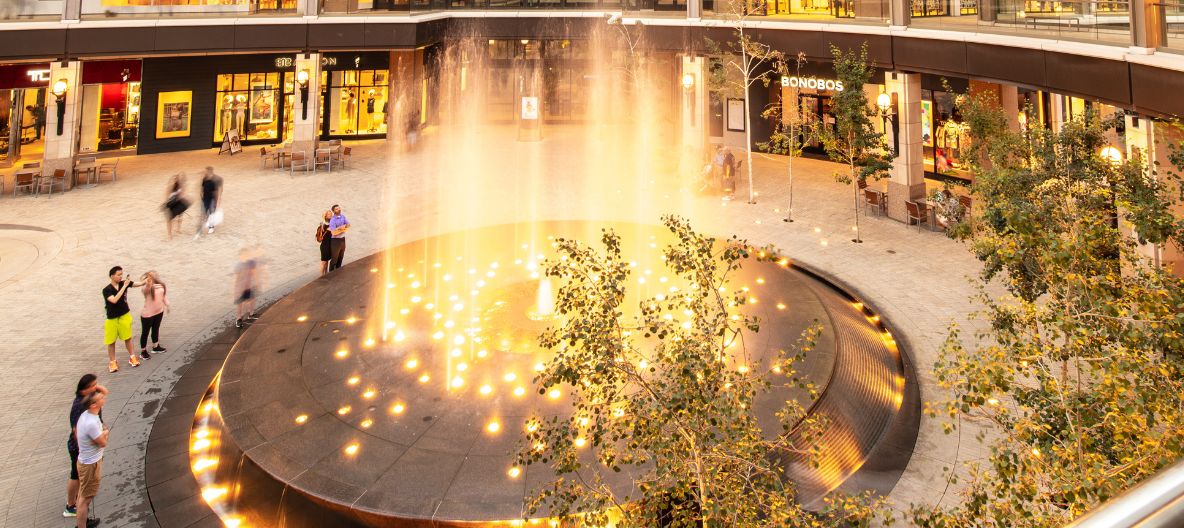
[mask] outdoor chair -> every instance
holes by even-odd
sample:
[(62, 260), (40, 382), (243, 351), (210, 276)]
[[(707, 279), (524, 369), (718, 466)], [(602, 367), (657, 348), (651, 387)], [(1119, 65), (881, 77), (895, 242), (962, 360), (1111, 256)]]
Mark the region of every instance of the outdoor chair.
[(260, 150), (261, 168), (267, 168), (268, 164), (272, 164), (275, 167), (279, 167), (280, 161), (280, 153), (276, 148), (269, 151), (267, 147), (262, 147)]
[(115, 182), (117, 177), (117, 169), (120, 159), (116, 157), (114, 163), (104, 163), (100, 164), (97, 170), (97, 174), (96, 181), (101, 182), (105, 174), (110, 178), (111, 182)]
[(333, 154), (332, 161), (337, 164), (342, 168), (345, 168), (347, 162), (352, 156), (352, 147), (342, 147), (332, 152)]
[(36, 192), (36, 178), (35, 174), (28, 172), (23, 173), (18, 173), (14, 175), (13, 196), (16, 196), (21, 189), (25, 189), (26, 193), (32, 194)]
[(911, 201), (906, 201), (906, 211), (908, 224), (912, 224), (915, 220), (919, 230), (920, 228), (920, 224), (927, 223), (927, 212), (926, 205), (922, 203)]
[(52, 197), (54, 187), (60, 186), (61, 192), (65, 192), (67, 184), (67, 178), (65, 169), (55, 169), (51, 177), (47, 177), (43, 176), (41, 179), (38, 192), (41, 192), (48, 187), (50, 196)]
[(302, 151), (292, 151), (290, 161), (289, 168), (291, 176), (296, 170), (301, 170), (306, 172), (312, 168), (312, 163), (307, 157), (306, 152)]
[[(873, 189), (864, 189), (864, 198), (865, 204), (882, 215), (885, 214), (885, 207), (886, 205), (885, 194)], [(865, 215), (867, 210), (865, 207)]]
[(327, 171), (331, 172), (332, 164), (332, 153), (330, 149), (324, 148), (314, 150), (313, 171), (315, 174), (317, 167), (324, 166)]

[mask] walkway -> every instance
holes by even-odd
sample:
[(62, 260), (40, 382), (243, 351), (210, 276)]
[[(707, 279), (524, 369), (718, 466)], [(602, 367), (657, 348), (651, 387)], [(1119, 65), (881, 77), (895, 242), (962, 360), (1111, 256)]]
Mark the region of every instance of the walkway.
[[(113, 430), (97, 509), (107, 526), (157, 526), (144, 491), (144, 444), (161, 403), (200, 344), (231, 321), (231, 273), (239, 248), (256, 244), (267, 258), (267, 297), (275, 298), (310, 280), (316, 272), (315, 221), (328, 204), (340, 202), (353, 224), (346, 258), (352, 260), (375, 251), (389, 240), (402, 241), (456, 227), (461, 212), (483, 204), (481, 223), (491, 224), (519, 219), (525, 206), (537, 218), (656, 220), (617, 204), (580, 199), (565, 182), (592, 177), (580, 158), (581, 135), (555, 127), (543, 143), (514, 143), (509, 133), (480, 135), (492, 157), (459, 178), (441, 177), (436, 169), (457, 162), (446, 155), (432, 155), (426, 144), (411, 155), (391, 155), (382, 141), (356, 144), (353, 165), (345, 172), (296, 176), (261, 168), (255, 147), (230, 159), (214, 150), (124, 158), (118, 182), (47, 197), (0, 197), (0, 314), (7, 327), (0, 369), (8, 377), (0, 393), (0, 527), (67, 526), (60, 514), (64, 501), (66, 416), (74, 384), (83, 372), (96, 372), (112, 393), (105, 415)], [(618, 192), (642, 204), (653, 191), (692, 209), (699, 229), (773, 243), (803, 263), (829, 272), (875, 303), (907, 338), (921, 375), (923, 399), (937, 397), (934, 378), (929, 372), (949, 322), (966, 320), (972, 288), (966, 277), (975, 273), (979, 264), (964, 248), (940, 235), (876, 217), (862, 221), (864, 244), (851, 244), (851, 188), (833, 182), (827, 161), (799, 160), (793, 224), (782, 223), (786, 199), (783, 161), (762, 158), (757, 160), (758, 205), (693, 197), (653, 186)], [(101, 290), (108, 267), (121, 264), (135, 276), (154, 268), (169, 285), (173, 311), (165, 318), (164, 335), (169, 351), (138, 368), (107, 375), (101, 337)], [(977, 427), (971, 423), (953, 436), (943, 435), (940, 422), (924, 419), (913, 461), (892, 496), (902, 509), (910, 502), (953, 501), (941, 467), (985, 456), (986, 450), (973, 440)], [(213, 164), (225, 179), (226, 226), (195, 241), (187, 234), (166, 242), (160, 207), (169, 175), (184, 169), (194, 187), (201, 168)], [(488, 196), (460, 192), (455, 183), (481, 180)], [(401, 205), (388, 221), (382, 219), (384, 197)], [(537, 181), (523, 192), (522, 177)], [(137, 311), (141, 300), (134, 293), (131, 306)]]

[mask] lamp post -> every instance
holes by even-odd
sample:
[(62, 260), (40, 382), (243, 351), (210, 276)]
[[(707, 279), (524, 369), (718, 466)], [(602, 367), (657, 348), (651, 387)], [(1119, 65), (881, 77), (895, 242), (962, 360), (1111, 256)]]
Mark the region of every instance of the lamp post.
[(681, 81), (682, 86), (687, 105), (688, 124), (693, 127), (696, 120), (695, 107), (695, 75), (689, 72), (683, 74)]
[(58, 79), (53, 85), (51, 91), (56, 100), (57, 124), (56, 131), (56, 135), (61, 136), (64, 131), (65, 101), (65, 97), (67, 93), (68, 83), (66, 79)]
[(301, 69), (296, 74), (296, 80), (299, 86), (300, 92), (302, 116), (302, 120), (307, 120), (307, 105), (309, 94), (309, 89), (308, 85), (310, 75), (308, 69)]
[(1100, 156), (1112, 165), (1117, 166), (1122, 162), (1123, 156), (1120, 150), (1113, 146), (1106, 146), (1101, 149), (1099, 153)]
[(890, 120), (891, 126), (893, 142), (892, 157), (894, 159), (898, 156), (899, 150), (899, 125), (897, 117), (898, 109), (897, 94), (894, 92), (890, 94), (886, 92), (881, 92), (877, 98), (877, 105), (884, 123), (884, 128), (887, 129)]

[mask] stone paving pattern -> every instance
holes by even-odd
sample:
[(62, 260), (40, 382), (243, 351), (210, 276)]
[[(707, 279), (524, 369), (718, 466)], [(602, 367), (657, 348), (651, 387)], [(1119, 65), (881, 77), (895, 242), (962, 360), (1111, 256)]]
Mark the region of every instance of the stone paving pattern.
[[(105, 526), (159, 526), (145, 492), (145, 444), (161, 405), (203, 344), (232, 322), (231, 275), (240, 248), (257, 244), (266, 258), (265, 299), (273, 300), (316, 277), (318, 256), (313, 234), (321, 210), (340, 202), (354, 226), (348, 237), (347, 262), (391, 244), (465, 226), (448, 204), (456, 185), (480, 176), (500, 195), (470, 196), (460, 206), (503, 204), (485, 211), (478, 225), (517, 221), (525, 214), (541, 219), (607, 219), (656, 223), (659, 212), (571, 198), (569, 183), (590, 177), (572, 157), (580, 137), (555, 127), (543, 143), (498, 143), (482, 175), (442, 177), (436, 170), (449, 160), (431, 154), (432, 133), (415, 153), (397, 153), (383, 141), (357, 142), (348, 170), (296, 175), (261, 168), (256, 147), (230, 158), (213, 150), (127, 157), (120, 162), (118, 182), (47, 197), (0, 197), (0, 312), (6, 328), (0, 371), (8, 377), (0, 392), (0, 527), (69, 526), (60, 515), (65, 500), (67, 415), (74, 385), (81, 374), (94, 371), (111, 393), (104, 415), (112, 430), (97, 507)], [(941, 397), (930, 368), (950, 323), (956, 321), (973, 332), (970, 277), (981, 267), (965, 247), (941, 235), (884, 218), (862, 218), (863, 244), (852, 244), (852, 189), (833, 180), (836, 165), (820, 160), (796, 160), (794, 224), (782, 222), (787, 199), (784, 158), (756, 157), (757, 205), (746, 204), (743, 180), (737, 200), (727, 202), (668, 189), (625, 190), (635, 204), (647, 202), (646, 192), (664, 192), (693, 213), (695, 227), (719, 234), (736, 234), (755, 243), (772, 243), (802, 263), (829, 273), (873, 302), (906, 339), (919, 370), (923, 400)], [(172, 311), (164, 318), (162, 341), (170, 350), (133, 370), (120, 350), (121, 372), (106, 374), (100, 293), (109, 266), (122, 265), (135, 277), (152, 268), (168, 283)], [(956, 485), (949, 485), (944, 468), (986, 456), (988, 450), (974, 438), (983, 425), (965, 422), (957, 434), (943, 435), (940, 421), (923, 419), (914, 457), (891, 497), (897, 506), (956, 502)], [(185, 170), (191, 194), (207, 164), (225, 179), (225, 224), (214, 234), (193, 241), (193, 208), (180, 236), (167, 242), (161, 208), (169, 175)], [(510, 128), (503, 134), (485, 134), (486, 141), (514, 137)], [(132, 312), (137, 315), (143, 296), (132, 292)], [(386, 200), (398, 204), (388, 220), (383, 205)], [(535, 181), (534, 192), (522, 193), (522, 181)]]

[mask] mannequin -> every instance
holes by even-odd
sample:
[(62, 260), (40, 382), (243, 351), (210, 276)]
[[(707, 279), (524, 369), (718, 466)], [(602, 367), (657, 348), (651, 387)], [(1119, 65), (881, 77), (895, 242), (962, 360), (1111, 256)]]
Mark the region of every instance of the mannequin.
[(227, 95), (222, 98), (219, 125), (219, 130), (223, 135), (234, 125), (233, 116), (233, 96)]
[(357, 114), (357, 100), (354, 92), (351, 90), (347, 92), (348, 98), (345, 107), (345, 119), (347, 123), (346, 132), (348, 134), (354, 133)]
[(366, 107), (369, 126), (369, 132), (374, 133), (377, 129), (377, 123), (375, 117), (375, 111), (376, 101), (375, 96), (376, 92), (374, 89), (370, 89), (367, 93)]
[(245, 138), (245, 116), (247, 107), (245, 95), (239, 94), (241, 95), (236, 96), (236, 104), (234, 105), (235, 115), (235, 128), (238, 130), (240, 138)]

